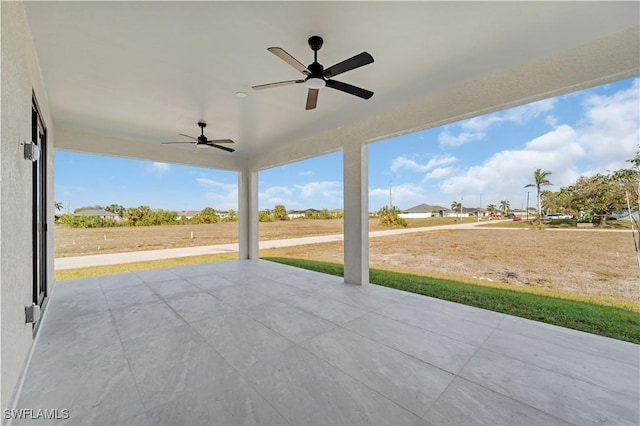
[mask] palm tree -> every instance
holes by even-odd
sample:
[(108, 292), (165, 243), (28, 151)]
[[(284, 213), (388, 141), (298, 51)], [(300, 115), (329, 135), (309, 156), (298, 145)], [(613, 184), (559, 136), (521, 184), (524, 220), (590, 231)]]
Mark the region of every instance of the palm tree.
[(63, 204), (60, 202), (54, 201), (54, 207), (56, 211), (60, 211), (63, 207)]
[(541, 215), (541, 199), (540, 195), (541, 191), (541, 186), (546, 185), (553, 185), (546, 177), (553, 173), (547, 171), (543, 171), (539, 168), (534, 171), (534, 179), (535, 183), (525, 185), (525, 188), (530, 187), (536, 187), (537, 193), (537, 207), (538, 217), (542, 216)]
[(492, 216), (495, 214), (496, 210), (496, 206), (493, 204), (489, 204), (487, 207), (487, 211), (491, 217)]
[(510, 204), (508, 200), (501, 200), (500, 203), (500, 207), (503, 212), (505, 216), (508, 215), (510, 207)]
[(461, 202), (453, 201), (451, 204), (451, 209), (455, 211), (457, 210), (459, 212), (457, 213), (461, 213), (462, 208), (462, 204)]

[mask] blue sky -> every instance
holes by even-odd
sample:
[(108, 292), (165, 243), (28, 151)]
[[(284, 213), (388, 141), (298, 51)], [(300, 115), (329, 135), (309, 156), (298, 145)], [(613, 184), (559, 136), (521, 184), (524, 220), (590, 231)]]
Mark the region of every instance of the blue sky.
[[(634, 78), (506, 110), (460, 122), (379, 142), (369, 145), (369, 194), (370, 210), (376, 210), (389, 202), (389, 184), (392, 189), (393, 204), (405, 209), (421, 203), (447, 206), (462, 199), (463, 205), (477, 207), (508, 199), (513, 209), (526, 205), (527, 189), (522, 188), (532, 181), (533, 171), (537, 168), (553, 172), (549, 177), (554, 190), (572, 183), (580, 176), (627, 167), (626, 160), (634, 156), (640, 143), (640, 78)], [(57, 150), (55, 154), (55, 199), (72, 210), (85, 205), (107, 205), (115, 202), (129, 208), (141, 205), (173, 210), (199, 210), (207, 206), (219, 209), (237, 209), (237, 173), (76, 153)], [(260, 210), (282, 203), (289, 209), (324, 208), (342, 208), (342, 153), (336, 152), (324, 156), (259, 172)], [(531, 194), (530, 206), (535, 204), (535, 189)]]

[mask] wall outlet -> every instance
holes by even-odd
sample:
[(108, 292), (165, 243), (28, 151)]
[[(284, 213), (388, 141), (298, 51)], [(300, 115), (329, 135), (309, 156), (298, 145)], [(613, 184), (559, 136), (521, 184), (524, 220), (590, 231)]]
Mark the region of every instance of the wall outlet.
[(26, 322), (27, 324), (32, 323), (36, 323), (40, 318), (41, 313), (40, 308), (40, 306), (34, 303), (32, 303), (32, 304), (26, 307), (25, 308)]

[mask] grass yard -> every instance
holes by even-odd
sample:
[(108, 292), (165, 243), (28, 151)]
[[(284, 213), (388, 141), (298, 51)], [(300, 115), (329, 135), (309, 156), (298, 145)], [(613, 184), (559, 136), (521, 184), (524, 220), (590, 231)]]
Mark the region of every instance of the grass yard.
[[(505, 289), (488, 287), (455, 281), (376, 269), (371, 269), (370, 274), (371, 283), (477, 307), (600, 335), (640, 344), (640, 323), (638, 311), (593, 303)], [(266, 257), (267, 260), (343, 277), (343, 265), (300, 259), (273, 257)]]
[[(631, 235), (623, 232), (576, 231), (572, 232), (506, 229), (473, 229), (469, 230), (442, 230), (374, 238), (370, 238), (370, 265), (375, 268), (482, 284), (562, 295), (577, 295), (601, 303), (609, 301), (630, 306), (638, 306), (640, 302), (640, 276)], [(331, 242), (275, 249), (271, 251), (274, 256), (315, 260), (342, 264), (344, 255), (342, 242)]]
[[(192, 225), (171, 225), (139, 227), (91, 228), (85, 229), (56, 226), (54, 237), (54, 257), (63, 257), (122, 252), (153, 250), (169, 248), (188, 247), (233, 243), (238, 241), (238, 224), (233, 222), (223, 223)], [(259, 223), (260, 240), (284, 239), (319, 235), (342, 234), (344, 221), (337, 219), (331, 220), (297, 220)], [(474, 222), (472, 218), (459, 219), (449, 218), (409, 219), (409, 226), (414, 228), (450, 224)], [(374, 231), (388, 229), (378, 225), (378, 219), (371, 219), (370, 230)]]

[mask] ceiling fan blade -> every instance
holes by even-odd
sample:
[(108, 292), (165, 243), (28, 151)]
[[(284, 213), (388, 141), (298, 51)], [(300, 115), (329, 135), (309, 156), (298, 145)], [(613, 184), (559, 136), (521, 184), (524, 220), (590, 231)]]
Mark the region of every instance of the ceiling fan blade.
[(343, 61), (328, 68), (324, 70), (323, 75), (328, 78), (334, 77), (340, 74), (371, 63), (375, 61), (370, 54), (366, 52), (361, 53)]
[(181, 141), (183, 142), (165, 142), (161, 144), (193, 144), (197, 142)]
[(304, 80), (288, 80), (290, 81), (285, 81), (266, 84), (254, 86), (253, 85), (251, 89), (258, 90), (275, 87), (288, 85), (295, 84), (304, 83)]
[(222, 139), (218, 140), (209, 140), (208, 139), (207, 144), (215, 143), (213, 144), (233, 144), (234, 142), (233, 140), (227, 139)]
[(234, 152), (235, 150), (231, 148), (225, 146), (219, 145), (212, 143), (207, 143), (207, 145), (213, 147), (229, 152)]
[(180, 134), (178, 135), (182, 136), (192, 139), (196, 141), (198, 141), (198, 139), (194, 137), (184, 134)]
[(319, 89), (310, 89), (312, 88), (308, 89), (308, 94), (306, 104), (306, 110), (316, 109), (317, 103)]
[(327, 80), (326, 87), (341, 91), (360, 97), (364, 99), (368, 99), (372, 97), (374, 93), (365, 89), (358, 87), (345, 83), (339, 81), (331, 80)]
[(306, 74), (310, 73), (306, 66), (305, 66), (287, 52), (281, 48), (277, 47), (272, 47), (268, 48), (268, 52), (269, 51), (281, 59), (289, 64), (302, 73)]

